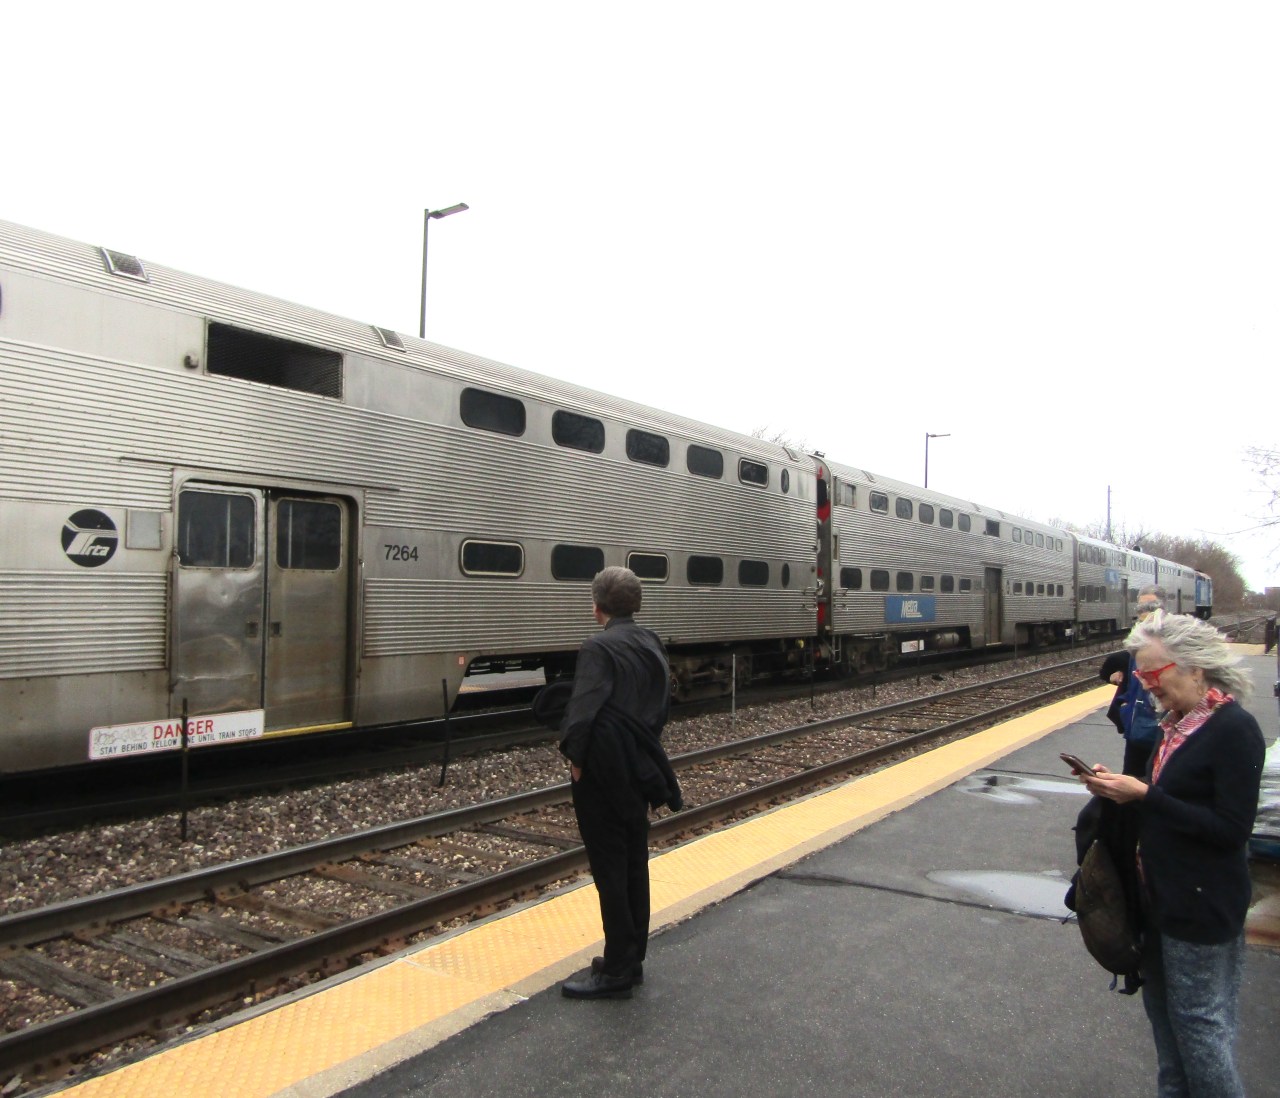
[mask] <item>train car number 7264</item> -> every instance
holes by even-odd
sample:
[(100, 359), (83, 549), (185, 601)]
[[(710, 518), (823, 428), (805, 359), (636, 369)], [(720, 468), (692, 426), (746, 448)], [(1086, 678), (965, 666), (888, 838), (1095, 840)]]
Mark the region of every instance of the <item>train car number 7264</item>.
[(413, 546), (384, 544), (386, 552), (385, 560), (394, 561), (417, 561), (419, 557), (418, 546)]

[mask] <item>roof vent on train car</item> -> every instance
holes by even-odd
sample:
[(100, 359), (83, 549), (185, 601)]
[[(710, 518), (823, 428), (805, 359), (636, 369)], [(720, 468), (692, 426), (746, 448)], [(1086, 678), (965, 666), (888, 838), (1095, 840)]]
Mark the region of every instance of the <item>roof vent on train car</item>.
[(222, 375), (337, 399), (342, 397), (342, 357), (339, 353), (292, 341), (211, 322), (208, 331), (206, 369), (209, 374)]
[(404, 351), (406, 349), (401, 336), (396, 332), (392, 330), (382, 328), (375, 325), (373, 328), (377, 334), (384, 346), (393, 349)]
[(100, 247), (100, 252), (108, 272), (115, 275), (149, 283), (149, 277), (141, 261), (135, 256)]

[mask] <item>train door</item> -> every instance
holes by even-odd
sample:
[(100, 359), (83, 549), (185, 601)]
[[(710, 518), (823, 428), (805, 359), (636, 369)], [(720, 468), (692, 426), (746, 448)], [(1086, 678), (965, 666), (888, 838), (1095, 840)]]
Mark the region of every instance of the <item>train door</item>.
[(1118, 624), (1125, 630), (1134, 622), (1135, 612), (1129, 601), (1129, 587), (1128, 578), (1124, 577), (1120, 582), (1121, 613)]
[(1001, 644), (1002, 632), (1001, 600), (1002, 596), (1002, 573), (1000, 569), (987, 567), (985, 571), (985, 627), (987, 645)]
[(344, 722), (348, 719), (348, 601), (350, 596), (349, 503), (342, 498), (190, 482), (179, 492), (173, 592), (173, 712), (179, 712), (184, 700), (193, 715), (264, 708), (267, 731)]

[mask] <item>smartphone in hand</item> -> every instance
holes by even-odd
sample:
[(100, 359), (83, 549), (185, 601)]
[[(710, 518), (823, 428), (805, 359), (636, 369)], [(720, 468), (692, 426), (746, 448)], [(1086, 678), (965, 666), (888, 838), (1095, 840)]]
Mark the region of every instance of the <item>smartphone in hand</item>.
[(1070, 766), (1075, 772), (1095, 776), (1096, 772), (1094, 768), (1087, 764), (1077, 756), (1067, 753), (1060, 753), (1060, 758)]

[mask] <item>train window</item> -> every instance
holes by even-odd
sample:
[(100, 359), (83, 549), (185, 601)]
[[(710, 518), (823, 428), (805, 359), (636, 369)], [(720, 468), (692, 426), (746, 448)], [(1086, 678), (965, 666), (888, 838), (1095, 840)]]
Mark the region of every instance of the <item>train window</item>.
[(790, 563), (784, 562), (781, 569), (781, 587), (788, 588), (790, 584), (791, 574)]
[(1064, 547), (1063, 543), (1061, 539), (1055, 539), (1056, 550), (1060, 552), (1064, 551)]
[(1035, 535), (1036, 545), (1039, 549), (1045, 547), (1045, 538), (1043, 534), (1037, 532)]
[(919, 506), (919, 522), (927, 524), (933, 524), (935, 517), (935, 510), (933, 506), (927, 503), (922, 502)]
[(463, 422), (470, 427), (491, 432), (514, 436), (523, 436), (526, 424), (525, 408), (520, 400), (510, 397), (473, 388), (467, 388), (462, 391), (460, 402), (460, 412)]
[(889, 591), (890, 583), (889, 571), (882, 569), (872, 569), (870, 573), (870, 589), (874, 591)]
[(209, 374), (231, 377), (336, 399), (342, 398), (342, 356), (335, 352), (288, 340), (264, 335), (210, 322), (207, 336), (206, 369)]
[(724, 460), (721, 451), (692, 444), (687, 448), (686, 459), (688, 471), (693, 474), (710, 478), (719, 479), (723, 477)]
[(768, 486), (768, 469), (767, 465), (747, 459), (739, 459), (739, 482), (761, 486)]
[(461, 571), (467, 575), (506, 576), (519, 576), (523, 571), (523, 547), (515, 543), (499, 543), (467, 540), (463, 542), (461, 549)]
[(863, 581), (862, 572), (861, 568), (851, 567), (843, 567), (840, 572), (840, 583), (843, 588), (853, 590), (861, 590)]
[(1016, 543), (1022, 542), (1022, 532), (1020, 528), (1014, 527), (1012, 530), (1012, 540)]
[(961, 577), (959, 580), (959, 592), (969, 592), (972, 588), (972, 580), (968, 577)]
[(872, 492), (869, 498), (869, 504), (870, 510), (874, 512), (888, 513), (888, 496), (882, 493)]
[(965, 513), (959, 513), (957, 519), (958, 529), (962, 532), (971, 532), (971, 517)]
[(670, 448), (669, 441), (662, 436), (636, 429), (629, 429), (626, 438), (626, 449), (627, 457), (634, 462), (663, 467), (669, 465)]
[(604, 554), (601, 548), (589, 546), (557, 545), (552, 548), (551, 561), (551, 569), (553, 577), (558, 580), (592, 580), (604, 567)]
[(766, 561), (746, 560), (741, 560), (738, 567), (738, 583), (742, 586), (767, 586), (769, 579), (769, 565)]
[(895, 497), (895, 513), (897, 517), (910, 520), (913, 516), (913, 505), (912, 501), (903, 497)]
[(693, 555), (688, 558), (687, 567), (687, 581), (693, 585), (720, 585), (723, 581), (723, 561), (720, 557)]
[(837, 500), (838, 505), (852, 508), (856, 507), (856, 486), (854, 485), (841, 482), (838, 487)]
[(1036, 591), (1037, 595), (1045, 595), (1045, 584), (1041, 583), (1037, 583), (1036, 586), (1037, 590)]
[(952, 511), (942, 507), (939, 511), (939, 523), (941, 527), (951, 529), (954, 525), (954, 515)]
[(1064, 588), (1062, 584), (1058, 584), (1056, 587), (1056, 591), (1057, 597), (1064, 597)]
[(595, 453), (601, 453), (605, 445), (605, 429), (603, 423), (597, 419), (558, 409), (552, 416), (552, 438), (559, 446)]
[(180, 565), (187, 567), (216, 568), (248, 568), (255, 562), (255, 504), (252, 498), (242, 495), (189, 490), (180, 492), (178, 514), (177, 547)]
[(985, 535), (1000, 538), (1000, 523), (996, 520), (987, 519), (985, 522)]
[(900, 592), (910, 592), (914, 590), (914, 577), (912, 573), (903, 571), (899, 571), (896, 575), (896, 590)]
[(943, 593), (953, 593), (955, 588), (954, 576), (945, 574), (940, 577), (940, 591)]
[(783, 469), (780, 475), (780, 486), (783, 494), (788, 494), (789, 492), (790, 477), (789, 470)]
[(933, 591), (935, 588), (935, 577), (930, 575), (921, 576), (920, 585), (920, 591)]
[(1013, 584), (1012, 594), (1023, 594), (1023, 585), (1021, 581), (1015, 581)]
[(639, 579), (653, 581), (667, 581), (669, 574), (669, 560), (664, 554), (656, 554), (633, 552), (628, 555), (627, 565)]
[(1024, 530), (1025, 541), (1028, 546), (1034, 545), (1034, 532), (1029, 529)]
[(342, 555), (342, 512), (338, 505), (330, 502), (299, 499), (280, 499), (276, 509), (276, 559), (280, 568), (293, 569), (334, 571), (340, 566)]

